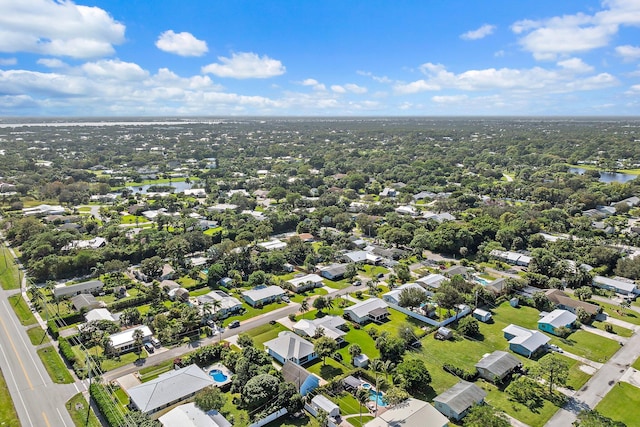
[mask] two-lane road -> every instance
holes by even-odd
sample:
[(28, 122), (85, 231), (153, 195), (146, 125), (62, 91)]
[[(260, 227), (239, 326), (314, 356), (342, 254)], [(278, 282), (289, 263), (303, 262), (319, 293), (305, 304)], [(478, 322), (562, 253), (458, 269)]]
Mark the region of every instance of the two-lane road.
[(21, 325), (16, 318), (7, 297), (12, 294), (16, 294), (16, 291), (0, 291), (0, 365), (15, 407), (22, 426), (49, 427), (59, 426), (70, 427), (74, 425), (65, 407), (66, 401), (79, 391), (74, 384), (62, 385), (53, 383), (39, 358), (26, 333), (26, 328)]

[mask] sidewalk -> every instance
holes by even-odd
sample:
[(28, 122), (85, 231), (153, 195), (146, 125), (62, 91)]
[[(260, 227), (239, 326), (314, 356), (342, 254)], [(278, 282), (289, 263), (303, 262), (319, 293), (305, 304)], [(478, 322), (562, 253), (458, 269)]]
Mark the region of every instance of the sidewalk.
[(563, 355), (573, 359), (579, 361), (588, 366), (590, 366), (595, 369), (600, 369), (603, 365), (603, 363), (596, 362), (592, 361), (589, 359), (576, 355), (567, 351), (563, 349), (563, 353), (560, 354)]
[(623, 344), (627, 342), (628, 338), (621, 337), (621, 336), (598, 329), (592, 326), (586, 325), (581, 325), (581, 329), (587, 332), (607, 338), (613, 340), (617, 341)]

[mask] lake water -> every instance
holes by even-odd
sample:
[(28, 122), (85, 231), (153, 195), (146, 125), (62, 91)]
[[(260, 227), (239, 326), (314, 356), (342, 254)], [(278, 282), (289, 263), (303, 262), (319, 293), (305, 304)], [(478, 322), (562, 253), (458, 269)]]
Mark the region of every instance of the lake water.
[[(606, 172), (600, 171), (600, 176), (599, 181), (606, 183), (616, 182), (623, 183), (636, 179), (639, 175), (621, 173), (617, 172), (616, 173), (610, 172)], [(583, 168), (572, 167), (574, 168), (569, 168), (569, 172), (582, 175), (587, 171)]]
[[(191, 189), (194, 183), (187, 183), (183, 181), (173, 182), (170, 185), (168, 182), (163, 184), (152, 184), (155, 186), (169, 186), (174, 188), (174, 193), (178, 193), (182, 192), (187, 189)], [(144, 185), (140, 186), (129, 186), (125, 188), (132, 191), (133, 194), (139, 194), (137, 193), (146, 194), (147, 190), (153, 185)]]

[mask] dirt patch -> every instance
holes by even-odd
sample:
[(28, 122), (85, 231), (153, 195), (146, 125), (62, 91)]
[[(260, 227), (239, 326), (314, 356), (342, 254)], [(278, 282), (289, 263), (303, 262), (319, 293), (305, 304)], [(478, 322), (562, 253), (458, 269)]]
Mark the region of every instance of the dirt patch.
[(579, 368), (581, 371), (586, 373), (590, 375), (594, 375), (597, 371), (598, 370), (588, 365), (583, 365), (585, 364), (581, 365), (580, 364)]

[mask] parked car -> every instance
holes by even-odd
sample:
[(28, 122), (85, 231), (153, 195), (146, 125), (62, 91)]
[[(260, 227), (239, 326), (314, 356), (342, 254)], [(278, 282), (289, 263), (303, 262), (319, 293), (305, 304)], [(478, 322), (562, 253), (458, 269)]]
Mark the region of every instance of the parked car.
[(270, 325), (274, 325), (276, 324), (276, 320), (270, 320), (269, 323)]
[(384, 277), (384, 273), (379, 273), (378, 275), (377, 273), (377, 278), (380, 279)]
[(157, 339), (158, 338), (152, 337), (150, 341), (152, 345), (156, 348), (159, 348), (161, 346), (161, 342)]
[(553, 351), (560, 353), (563, 353), (563, 350), (558, 346), (554, 344), (550, 344), (549, 347), (550, 350)]
[(154, 353), (155, 349), (153, 345), (149, 342), (146, 342), (144, 345), (145, 350), (149, 353)]
[(290, 301), (290, 298), (287, 296), (285, 295), (281, 297), (282, 301), (286, 302), (287, 303), (291, 302)]
[(232, 321), (229, 325), (229, 328), (236, 328), (240, 326), (240, 321), (236, 320)]
[(357, 280), (352, 284), (355, 286), (361, 286), (362, 284), (363, 283), (359, 280)]

